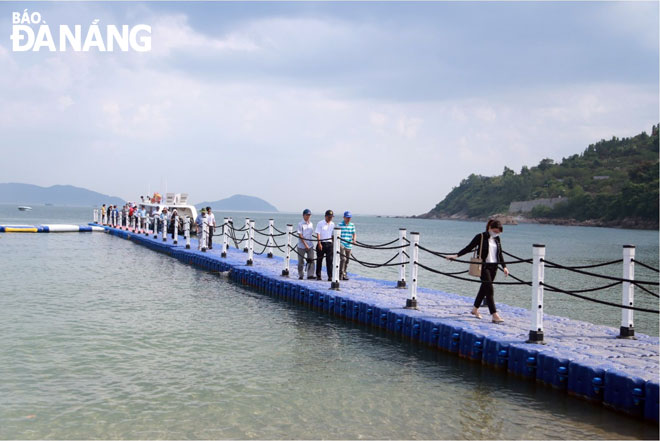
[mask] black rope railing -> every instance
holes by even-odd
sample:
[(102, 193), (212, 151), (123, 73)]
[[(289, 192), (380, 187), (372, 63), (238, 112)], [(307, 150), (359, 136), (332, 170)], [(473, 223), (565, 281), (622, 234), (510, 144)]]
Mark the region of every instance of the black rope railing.
[(643, 267), (652, 271), (660, 273), (660, 270), (658, 269), (633, 259), (632, 262)]
[[(444, 253), (431, 250), (420, 245), (416, 245), (419, 249), (435, 256), (456, 262), (470, 264), (474, 262), (464, 260), (456, 259), (450, 259), (449, 257), (453, 255), (453, 253)], [(533, 259), (520, 259), (522, 260), (508, 261), (503, 261), (497, 263), (500, 265), (504, 264), (506, 265), (522, 263), (531, 263)]]
[(417, 265), (421, 268), (433, 273), (453, 278), (466, 281), (478, 283), (487, 283), (497, 285), (524, 285), (531, 286), (531, 282), (523, 281), (519, 279), (515, 282), (504, 282), (488, 281), (484, 281), (480, 279), (472, 279), (461, 277), (449, 272), (443, 272), (432, 268), (417, 262)]
[(647, 285), (656, 286), (660, 285), (660, 283), (656, 282), (627, 279), (599, 274), (581, 270), (573, 267), (566, 266), (552, 262), (544, 259), (540, 259), (547, 265), (547, 268), (560, 269), (582, 274), (598, 278), (615, 281), (623, 282), (627, 282), (637, 285), (635, 286), (643, 285)]
[(640, 289), (646, 293), (656, 298), (660, 298), (660, 296), (657, 294), (640, 285), (635, 286), (639, 289)]
[(657, 314), (660, 314), (660, 311), (632, 306), (620, 304), (581, 295), (574, 291), (563, 290), (563, 289), (550, 285), (544, 282), (540, 282), (548, 291), (562, 293), (571, 296), (579, 298), (596, 303), (607, 305), (609, 306), (627, 309), (641, 312), (645, 312)]
[[(400, 263), (390, 263), (400, 255), (396, 254), (384, 263), (377, 263), (365, 262), (358, 259), (351, 253), (349, 259), (354, 261), (363, 266), (374, 269), (382, 267), (399, 266), (402, 264)], [(409, 263), (408, 261), (404, 263)]]

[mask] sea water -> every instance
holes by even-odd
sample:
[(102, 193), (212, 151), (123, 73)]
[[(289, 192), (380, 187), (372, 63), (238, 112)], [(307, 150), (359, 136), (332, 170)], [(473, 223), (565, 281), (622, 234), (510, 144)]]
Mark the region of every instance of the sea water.
[[(149, 438), (412, 438), (416, 439), (561, 438), (658, 438), (658, 426), (630, 418), (531, 382), (525, 382), (477, 364), (415, 345), (243, 289), (233, 283), (127, 241), (101, 233), (66, 233), (58, 234), (0, 234), (0, 438), (61, 439), (100, 438), (144, 439)], [(657, 267), (658, 232), (531, 225), (506, 226), (502, 238), (504, 249), (528, 258), (532, 243), (546, 243), (548, 259), (573, 265), (619, 259), (621, 244), (637, 244), (638, 259)], [(457, 251), (482, 229), (482, 224), (355, 216), (359, 241), (378, 244), (396, 238), (399, 226), (420, 232), (423, 246), (441, 251)], [(84, 223), (91, 217), (89, 208), (37, 207), (31, 212), (18, 212), (14, 206), (0, 206), (0, 223)], [(547, 312), (618, 326), (620, 311), (555, 294), (546, 296)], [(474, 294), (477, 285), (420, 272), (420, 285), (468, 295)], [(496, 301), (525, 306), (529, 303), (529, 288), (496, 287)], [(230, 213), (237, 222), (250, 215), (261, 228), (271, 216), (279, 228), (297, 221), (297, 215)], [(635, 313), (637, 330), (657, 335), (657, 316)], [(349, 271), (396, 280), (395, 270), (361, 270), (352, 262)], [(558, 276), (556, 283), (575, 289), (587, 284), (576, 276)], [(357, 251), (363, 260), (385, 261), (392, 252)], [(433, 267), (457, 270), (459, 265), (427, 257)], [(527, 281), (529, 265), (514, 272)], [(635, 304), (645, 302), (638, 292)]]

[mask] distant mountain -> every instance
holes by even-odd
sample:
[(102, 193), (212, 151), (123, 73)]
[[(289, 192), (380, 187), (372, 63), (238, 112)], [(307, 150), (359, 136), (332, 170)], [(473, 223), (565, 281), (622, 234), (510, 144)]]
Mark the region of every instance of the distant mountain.
[(237, 194), (225, 199), (209, 202), (202, 202), (196, 205), (197, 209), (208, 206), (215, 210), (238, 211), (248, 211), (271, 212), (278, 212), (277, 208), (264, 200), (256, 197)]
[(29, 184), (13, 183), (0, 183), (0, 203), (19, 204), (25, 205), (34, 204), (46, 204), (80, 206), (89, 206), (100, 205), (104, 203), (122, 205), (126, 202), (123, 199), (103, 194), (82, 188), (68, 185), (56, 185), (49, 187), (43, 187)]

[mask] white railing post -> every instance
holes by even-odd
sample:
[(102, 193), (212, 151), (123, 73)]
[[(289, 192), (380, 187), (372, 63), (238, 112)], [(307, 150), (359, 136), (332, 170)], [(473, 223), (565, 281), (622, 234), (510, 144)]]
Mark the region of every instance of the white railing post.
[(173, 244), (178, 244), (178, 228), (179, 218), (178, 216), (174, 217), (174, 215), (172, 219), (174, 223), (173, 226), (174, 235), (173, 233)]
[(94, 223), (98, 223), (98, 211), (99, 210), (95, 209), (93, 211), (93, 221)]
[(247, 265), (249, 266), (253, 265), (254, 240), (254, 231), (255, 221), (251, 220), (250, 222), (249, 220), (248, 241), (248, 256)]
[(329, 289), (336, 290), (340, 290), (339, 282), (340, 262), (340, 242), (341, 228), (336, 227), (333, 231), (333, 260), (332, 277), (331, 288)]
[(245, 230), (243, 238), (247, 239), (246, 240), (244, 244), (243, 252), (248, 252), (249, 246), (249, 237), (250, 223), (250, 219), (246, 217), (245, 222)]
[(206, 252), (207, 251), (208, 241), (208, 219), (207, 217), (203, 217), (202, 219), (201, 238), (198, 238), (202, 252)]
[(544, 269), (545, 245), (539, 244), (533, 244), (532, 289), (531, 320), (528, 343), (544, 344), (543, 321)]
[[(631, 245), (623, 245), (623, 278), (627, 280), (634, 280), (634, 268), (635, 246)], [(620, 331), (618, 338), (634, 339), (634, 324), (633, 315), (634, 311), (630, 309), (622, 308), (622, 315)], [(629, 282), (622, 282), (622, 306), (634, 306), (634, 284)]]
[(409, 247), (410, 271), (410, 276), (409, 297), (406, 301), (405, 309), (417, 309), (418, 265), (419, 250), (418, 247), (420, 236), (418, 232), (411, 232), (411, 239)]
[(144, 221), (144, 232), (145, 236), (149, 237), (149, 226), (150, 228), (149, 216), (145, 214)]
[(408, 231), (404, 228), (399, 228), (399, 258), (400, 264), (399, 279), (397, 282), (397, 288), (406, 288), (406, 257), (405, 253), (406, 231)]
[(153, 237), (156, 238), (157, 238), (158, 231), (158, 221), (157, 212), (154, 212), (153, 219)]
[(136, 222), (135, 222), (136, 220), (135, 215), (131, 217), (131, 228), (134, 230), (132, 231), (136, 231)]
[(267, 243), (267, 257), (272, 259), (273, 255), (272, 247), (273, 241), (273, 233), (274, 221), (273, 219), (269, 219), (269, 227), (268, 231), (269, 233)]
[(223, 258), (227, 256), (228, 244), (228, 230), (229, 226), (227, 217), (224, 217), (222, 228), (222, 246), (221, 257), (224, 257)]
[(167, 216), (165, 215), (163, 215), (162, 224), (161, 235), (162, 233), (162, 241), (165, 242), (166, 242), (167, 238)]
[(186, 215), (184, 218), (184, 229), (185, 247), (186, 249), (190, 249), (190, 235), (191, 221), (192, 221), (190, 217)]
[(117, 213), (114, 209), (113, 211), (113, 226), (116, 227), (117, 227)]
[(287, 224), (286, 229), (286, 243), (284, 264), (284, 268), (282, 272), (282, 276), (289, 277), (290, 263), (291, 239), (292, 238), (293, 226), (292, 224)]

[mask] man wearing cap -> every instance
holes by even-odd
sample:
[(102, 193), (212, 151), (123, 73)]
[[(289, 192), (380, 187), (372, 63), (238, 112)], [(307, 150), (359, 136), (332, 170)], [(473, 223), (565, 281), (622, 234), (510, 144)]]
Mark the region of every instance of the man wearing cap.
[(327, 210), (325, 213), (325, 219), (318, 222), (315, 232), (317, 237), (317, 252), (316, 277), (318, 280), (322, 280), (321, 274), (323, 257), (325, 256), (326, 262), (326, 267), (328, 278), (328, 282), (332, 280), (333, 248), (332, 237), (335, 226), (334, 222), (332, 221), (334, 214), (332, 210)]
[(345, 211), (343, 217), (343, 221), (339, 224), (339, 228), (341, 228), (340, 239), (340, 280), (349, 280), (347, 276), (347, 269), (353, 245), (356, 239), (356, 234), (355, 225), (351, 222), (352, 216), (351, 211)]
[(299, 222), (297, 229), (298, 237), (297, 254), (298, 252), (298, 271), (299, 279), (303, 279), (304, 275), (303, 268), (305, 259), (308, 261), (306, 267), (308, 279), (315, 279), (313, 272), (314, 246), (314, 233), (313, 224), (310, 220), (311, 216), (311, 210), (305, 209), (303, 212), (303, 220)]

